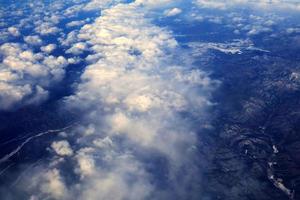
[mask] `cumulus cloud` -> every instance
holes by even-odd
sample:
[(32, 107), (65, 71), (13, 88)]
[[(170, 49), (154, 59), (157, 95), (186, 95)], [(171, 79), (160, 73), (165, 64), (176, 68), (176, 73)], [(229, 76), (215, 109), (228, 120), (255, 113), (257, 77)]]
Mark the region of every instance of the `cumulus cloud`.
[(64, 196), (65, 194), (66, 189), (59, 172), (57, 169), (53, 169), (53, 170), (46, 172), (47, 173), (43, 176), (43, 180), (44, 178), (42, 185), (40, 186), (42, 192), (47, 193), (53, 197), (57, 199), (58, 199)]
[(71, 27), (81, 26), (85, 24), (91, 20), (89, 18), (86, 20), (72, 21), (66, 24), (66, 26), (70, 28)]
[(264, 0), (251, 1), (245, 0), (195, 0), (194, 3), (202, 8), (219, 9), (224, 10), (226, 9), (235, 8), (239, 6), (247, 6), (254, 7), (260, 9), (274, 9), (297, 10), (295, 11), (300, 10), (300, 6), (299, 2), (295, 1), (291, 1), (273, 0), (274, 1)]
[[(209, 95), (214, 86), (215, 82), (210, 79), (207, 74), (182, 61), (174, 62), (177, 53), (184, 56), (172, 34), (166, 30), (152, 24), (144, 13), (151, 9), (155, 9), (154, 2), (140, 1), (134, 3), (113, 5), (109, 8), (102, 10), (101, 15), (93, 24), (84, 25), (79, 32), (75, 32), (63, 42), (66, 46), (70, 45), (68, 52), (76, 55), (88, 47), (92, 54), (86, 59), (91, 63), (85, 69), (74, 95), (67, 98), (66, 103), (70, 109), (80, 110), (83, 114), (83, 123), (74, 130), (73, 136), (77, 142), (72, 148), (74, 153), (73, 158), (76, 163), (72, 170), (80, 177), (77, 187), (70, 188), (70, 194), (76, 193), (78, 199), (145, 199), (150, 197), (161, 198), (165, 195), (176, 196), (189, 193), (185, 188), (197, 181), (193, 179), (178, 181), (181, 169), (193, 165), (193, 147), (196, 143), (196, 131), (181, 113), (186, 113), (193, 118), (199, 118), (205, 114), (205, 109), (213, 104), (209, 100)], [(150, 182), (157, 174), (148, 172), (146, 165), (138, 154), (144, 154), (151, 157), (151, 153), (164, 157), (167, 165), (173, 166), (166, 172), (171, 183), (166, 185), (165, 190)], [(178, 192), (170, 193), (171, 188)]]
[(286, 32), (289, 34), (298, 33), (300, 33), (300, 28), (287, 28)]
[(166, 7), (164, 6), (169, 6), (180, 2), (183, 0), (137, 0), (134, 2), (138, 5), (142, 5), (146, 7), (144, 8), (151, 8), (149, 9), (153, 8), (160, 9)]
[(55, 34), (61, 31), (61, 29), (57, 28), (53, 23), (47, 22), (43, 22), (43, 23), (36, 27), (35, 29), (36, 33), (40, 34), (41, 35), (50, 35)]
[(28, 44), (32, 45), (37, 46), (42, 44), (42, 40), (39, 36), (35, 35), (33, 36), (26, 36), (24, 37), (24, 41)]
[(56, 44), (47, 44), (49, 45), (43, 46), (42, 45), (41, 50), (46, 53), (50, 53), (57, 48)]
[(48, 95), (47, 89), (51, 86), (52, 83), (60, 81), (64, 75), (64, 69), (68, 63), (62, 56), (58, 57), (50, 56), (48, 57), (41, 53), (35, 53), (23, 45), (15, 43), (6, 43), (0, 46), (0, 55), (2, 56), (0, 64), (1, 67), (0, 72), (0, 109), (10, 109), (17, 105), (36, 104), (41, 102), (47, 99)]
[[(64, 16), (73, 17), (81, 11), (94, 11), (101, 10), (101, 15), (91, 24), (86, 24), (86, 20), (72, 21), (66, 27), (84, 26), (79, 30), (69, 32), (65, 39), (61, 38), (60, 42), (67, 49), (65, 53), (77, 55), (88, 52), (86, 59), (87, 66), (82, 70), (82, 74), (75, 87), (74, 94), (65, 99), (66, 108), (81, 114), (82, 118), (73, 130), (60, 134), (65, 139), (53, 142), (50, 146), (54, 155), (50, 164), (31, 172), (24, 183), (33, 183), (20, 189), (31, 195), (30, 199), (54, 199), (67, 200), (71, 199), (88, 200), (106, 199), (119, 200), (128, 199), (132, 200), (155, 199), (194, 199), (201, 180), (197, 150), (197, 134), (207, 113), (207, 109), (214, 105), (209, 96), (219, 82), (210, 79), (208, 74), (186, 61), (191, 59), (174, 38), (171, 32), (153, 24), (153, 17), (176, 16), (183, 12), (176, 4), (182, 1), (162, 0), (137, 0), (131, 3), (119, 3), (128, 1), (93, 0), (86, 4), (76, 0), (74, 5), (64, 11)], [(82, 60), (76, 57), (67, 59), (49, 55), (56, 47), (55, 43), (39, 47), (42, 52), (36, 53), (24, 45), (8, 43), (0, 46), (1, 63), (0, 76), (0, 109), (10, 109), (16, 106), (39, 103), (47, 99), (49, 88), (64, 78), (65, 68), (69, 63), (75, 64)], [(198, 43), (188, 44), (195, 56), (210, 49), (216, 50), (228, 54), (240, 54), (247, 50), (258, 50), (250, 40), (227, 43)], [(61, 16), (47, 15), (33, 27), (37, 34), (50, 35), (60, 32), (56, 25), (61, 20)], [(197, 5), (203, 8), (226, 9), (244, 1), (214, 1), (196, 0)], [(274, 23), (270, 21), (265, 23), (242, 28), (250, 35), (258, 34), (263, 31), (267, 32)], [(37, 35), (24, 37), (26, 44), (41, 46), (44, 42)], [(63, 0), (50, 6), (55, 6), (54, 13), (65, 6)], [(223, 18), (207, 17), (210, 22), (221, 23)], [(236, 17), (234, 22), (243, 23), (244, 19)], [(205, 126), (210, 122), (205, 121)], [(17, 30), (11, 30), (12, 34)]]
[[(91, 24), (86, 24), (78, 31), (71, 31), (61, 43), (68, 49), (66, 53), (78, 55), (87, 50), (90, 55), (86, 58), (87, 64), (73, 94), (65, 99), (67, 108), (81, 113), (82, 118), (79, 124), (61, 141), (56, 141), (51, 144), (51, 148), (56, 155), (52, 158), (64, 157), (61, 162), (54, 162), (47, 168), (36, 172), (32, 176), (36, 183), (33, 187), (25, 190), (39, 198), (70, 199), (111, 199), (115, 200), (130, 199), (134, 200), (149, 199), (182, 199), (193, 195), (200, 178), (196, 169), (199, 164), (197, 157), (197, 132), (202, 120), (206, 114), (206, 109), (213, 105), (210, 99), (210, 95), (217, 82), (210, 79), (207, 74), (189, 63), (183, 57), (189, 56), (180, 47), (171, 32), (152, 23), (155, 9), (167, 9), (163, 6), (173, 6), (174, 1), (167, 0), (159, 1), (138, 0), (131, 3), (119, 3), (119, 1), (92, 1), (85, 6), (84, 10), (101, 9), (101, 15)], [(46, 56), (41, 53), (36, 54), (24, 55), (32, 63), (38, 63), (45, 66), (46, 72), (36, 70), (36, 77), (44, 84), (45, 77), (51, 77), (50, 81), (59, 81), (63, 74), (59, 66), (65, 66), (69, 62), (62, 57)], [(172, 15), (180, 13), (176, 9), (170, 11)], [(200, 122), (195, 126), (194, 121)]]
[(169, 17), (178, 15), (179, 14), (183, 11), (182, 10), (178, 8), (175, 8), (167, 10), (164, 12), (165, 15)]
[(78, 164), (77, 168), (75, 170), (82, 178), (86, 176), (92, 175), (95, 174), (96, 171), (95, 166), (95, 162), (93, 158), (93, 154), (94, 150), (95, 149), (86, 147), (79, 150), (76, 155), (77, 164)]
[(114, 0), (116, 1), (108, 0), (104, 0), (100, 1), (96, 0), (93, 0), (91, 1), (83, 7), (83, 10), (88, 11), (96, 10), (100, 10), (104, 8), (106, 8), (112, 5), (112, 4), (116, 4), (120, 2), (122, 2), (125, 0)]
[(196, 4), (203, 8), (212, 8), (223, 9), (227, 8), (228, 4), (233, 4), (228, 2), (216, 0), (211, 1), (209, 0), (196, 0)]
[(82, 42), (80, 42), (73, 44), (72, 47), (67, 50), (66, 53), (70, 53), (73, 54), (78, 55), (88, 50), (88, 48), (87, 44)]
[(61, 141), (53, 142), (51, 145), (52, 148), (56, 153), (57, 154), (61, 156), (71, 156), (73, 154), (73, 150), (71, 149), (70, 145), (67, 140), (63, 140)]
[(52, 168), (54, 169), (32, 169), (32, 173), (35, 173), (35, 176), (26, 176), (25, 178), (30, 184), (25, 185), (24, 183), (23, 187), (27, 190), (32, 190), (28, 199), (32, 200), (39, 199), (43, 196), (48, 198), (55, 199), (62, 199), (67, 197), (67, 188), (65, 184), (65, 182), (61, 175), (61, 172), (56, 168)]
[(20, 36), (20, 33), (18, 28), (14, 27), (10, 27), (9, 26), (8, 31), (11, 35), (16, 37)]

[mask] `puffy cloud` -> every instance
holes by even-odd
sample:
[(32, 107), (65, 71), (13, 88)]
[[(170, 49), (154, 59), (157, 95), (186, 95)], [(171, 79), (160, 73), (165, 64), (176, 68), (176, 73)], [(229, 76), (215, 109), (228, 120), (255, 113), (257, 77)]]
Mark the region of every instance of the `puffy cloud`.
[(63, 16), (68, 17), (72, 17), (77, 15), (75, 14), (78, 14), (85, 6), (85, 4), (75, 4), (77, 5), (73, 5), (67, 8), (63, 11)]
[(63, 140), (61, 141), (53, 142), (51, 145), (52, 148), (56, 153), (57, 154), (61, 156), (71, 156), (73, 154), (73, 150), (71, 149), (70, 145), (67, 140)]
[(46, 53), (50, 53), (57, 48), (56, 44), (47, 44), (49, 45), (43, 46), (42, 45), (41, 50)]
[[(85, 69), (74, 95), (70, 96), (65, 102), (71, 109), (75, 108), (84, 113), (83, 122), (76, 132), (81, 133), (74, 135), (78, 143), (78, 150), (74, 150), (74, 158), (77, 164), (74, 170), (81, 178), (79, 185), (82, 199), (144, 199), (154, 195), (158, 197), (164, 193), (169, 193), (150, 183), (154, 175), (148, 172), (143, 161), (138, 155), (140, 153), (145, 154), (149, 151), (164, 157), (174, 168), (167, 172), (170, 179), (175, 179), (168, 187), (176, 187), (179, 194), (188, 192), (182, 188), (177, 188), (181, 184), (193, 184), (196, 179), (181, 183), (175, 180), (181, 168), (189, 167), (193, 159), (189, 152), (196, 142), (195, 128), (179, 113), (189, 113), (188, 115), (197, 118), (205, 114), (204, 110), (212, 104), (209, 100), (209, 95), (215, 84), (204, 71), (192, 69), (193, 67), (182, 61), (174, 62), (174, 57), (179, 53), (185, 56), (179, 49), (177, 42), (167, 30), (151, 24), (149, 19), (145, 17), (146, 10), (155, 8), (154, 2), (140, 1), (127, 4), (117, 4), (101, 11), (101, 15), (94, 23), (83, 26), (79, 32), (74, 32), (62, 42), (66, 45), (70, 45), (69, 53), (78, 54), (74, 47), (78, 49), (86, 49), (86, 44), (91, 53), (87, 59), (90, 63)], [(135, 149), (130, 148), (135, 145)]]
[(210, 1), (212, 0), (196, 0), (196, 4), (203, 8), (212, 8), (217, 9), (215, 8), (219, 9), (223, 9), (227, 8), (228, 4), (231, 4), (228, 2), (216, 0)]
[(36, 27), (35, 29), (36, 33), (40, 34), (41, 35), (48, 35), (55, 34), (61, 31), (61, 29), (57, 28), (53, 23), (47, 22), (43, 22), (43, 23)]
[(70, 27), (74, 27), (83, 25), (87, 23), (87, 22), (91, 20), (89, 18), (86, 20), (72, 21), (66, 24), (66, 26), (70, 28)]
[(122, 2), (125, 0), (114, 0), (116, 1), (108, 0), (100, 0), (102, 1), (97, 0), (93, 0), (88, 3), (88, 4), (83, 7), (83, 10), (89, 11), (96, 10), (100, 10), (104, 8), (106, 8), (113, 4), (116, 4), (120, 2)]
[(37, 46), (42, 44), (42, 40), (39, 36), (35, 35), (36, 36), (28, 36), (24, 37), (24, 41), (28, 44), (32, 45), (36, 45)]
[(300, 6), (299, 2), (295, 1), (291, 1), (273, 0), (272, 1), (266, 0), (259, 0), (254, 2), (246, 0), (195, 0), (194, 3), (202, 8), (220, 9), (223, 10), (233, 8), (240, 6), (248, 6), (253, 7), (259, 9), (275, 9), (296, 10), (300, 10)]
[(1, 68), (0, 71), (0, 109), (10, 109), (18, 105), (35, 104), (39, 103), (47, 99), (48, 93), (47, 89), (52, 85), (50, 84), (60, 81), (64, 75), (64, 69), (68, 63), (63, 57), (46, 56), (40, 53), (34, 53), (26, 47), (15, 43), (7, 43), (0, 46), (2, 59), (0, 63)]
[(14, 27), (10, 27), (9, 26), (8, 31), (11, 35), (16, 37), (20, 36), (20, 33), (18, 28)]
[(70, 53), (73, 54), (78, 55), (82, 53), (83, 53), (83, 52), (88, 50), (88, 47), (86, 43), (80, 42), (78, 43), (77, 43), (73, 45), (72, 46), (72, 47), (67, 50), (66, 53)]
[(113, 144), (113, 143), (111, 139), (109, 138), (111, 137), (106, 136), (108, 137), (103, 138), (105, 139), (97, 138), (93, 141), (94, 145), (100, 148), (102, 148), (106, 149), (114, 145)]
[(164, 6), (173, 4), (180, 1), (176, 0), (136, 0), (135, 3), (139, 5), (145, 5), (147, 7), (155, 7), (159, 8), (160, 7), (164, 7)]
[(41, 186), (40, 184), (41, 192), (47, 194), (56, 199), (60, 199), (66, 195), (66, 187), (62, 180), (62, 179), (58, 170), (56, 169), (54, 169), (49, 171), (44, 175), (42, 176), (43, 180)]
[(286, 31), (288, 34), (299, 33), (300, 33), (300, 28), (288, 28)]
[(80, 174), (81, 177), (90, 176), (88, 175), (93, 175), (96, 171), (95, 166), (95, 162), (92, 156), (92, 154), (94, 151), (94, 149), (90, 148), (81, 148), (77, 153), (76, 158), (78, 165), (78, 166), (75, 170), (76, 172)]
[(272, 32), (272, 29), (268, 28), (269, 27), (254, 26), (250, 28), (252, 29), (250, 30), (249, 30), (247, 34), (250, 36), (257, 35), (261, 33), (265, 33)]
[(66, 186), (60, 172), (57, 168), (54, 168), (50, 169), (31, 169), (34, 170), (30, 173), (35, 173), (35, 176), (30, 175), (26, 175), (25, 180), (26, 178), (26, 183), (31, 183), (23, 186), (25, 190), (25, 191), (30, 193), (32, 195), (28, 198), (31, 199), (39, 199), (42, 197), (47, 197), (53, 199), (59, 200), (60, 199), (66, 199), (68, 195), (67, 187)]
[(178, 8), (175, 8), (167, 10), (164, 12), (165, 15), (169, 17), (178, 15), (179, 14), (183, 11), (182, 10)]
[[(65, 99), (67, 107), (82, 114), (82, 119), (76, 127), (67, 134), (67, 138), (72, 137), (72, 150), (67, 140), (52, 142), (51, 147), (57, 155), (69, 157), (59, 162), (53, 162), (49, 168), (40, 171), (33, 175), (36, 185), (28, 190), (40, 198), (50, 197), (55, 199), (111, 199), (115, 200), (130, 199), (136, 200), (145, 199), (181, 199), (195, 192), (192, 188), (199, 180), (199, 176), (194, 176), (197, 171), (188, 169), (198, 166), (196, 151), (197, 138), (196, 133), (203, 117), (207, 114), (205, 110), (214, 104), (210, 100), (210, 93), (214, 89), (216, 82), (210, 79), (206, 73), (186, 62), (186, 53), (180, 47), (170, 31), (155, 25), (151, 23), (154, 9), (165, 9), (164, 5), (173, 6), (174, 1), (140, 1), (123, 4), (116, 1), (91, 1), (84, 9), (101, 9), (101, 16), (95, 19), (94, 23), (84, 25), (80, 30), (69, 33), (61, 43), (69, 49), (65, 52), (77, 55), (87, 50), (90, 55), (86, 58), (87, 64), (75, 89), (74, 94)], [(62, 57), (46, 56), (42, 53), (26, 52), (20, 62), (25, 59), (45, 67), (45, 72), (38, 67), (30, 73), (36, 79), (31, 79), (43, 86), (46, 76), (51, 81), (58, 81), (63, 77), (64, 67), (69, 63)], [(20, 60), (19, 59), (4, 63), (11, 68), (17, 68), (22, 65), (12, 64)], [(21, 67), (21, 71), (27, 72), (27, 67)], [(64, 182), (64, 176), (68, 182), (68, 188)], [(13, 75), (4, 75), (13, 80)], [(195, 128), (195, 120), (200, 123)], [(53, 156), (54, 161), (58, 156)], [(165, 177), (159, 177), (163, 173)]]
[(76, 57), (72, 58), (68, 58), (67, 61), (69, 64), (77, 64), (81, 62), (82, 60), (80, 58)]
[[(147, 199), (153, 190), (153, 187), (149, 181), (146, 173), (143, 168), (130, 154), (126, 154), (121, 156), (116, 157), (108, 170), (104, 168), (100, 170), (95, 174), (93, 178), (90, 177), (85, 180), (85, 184), (82, 184), (80, 188), (83, 191), (81, 196), (78, 198), (83, 199), (108, 199), (121, 200), (125, 197), (134, 200)], [(128, 182), (131, 178), (131, 183)], [(126, 180), (126, 176), (129, 180)]]

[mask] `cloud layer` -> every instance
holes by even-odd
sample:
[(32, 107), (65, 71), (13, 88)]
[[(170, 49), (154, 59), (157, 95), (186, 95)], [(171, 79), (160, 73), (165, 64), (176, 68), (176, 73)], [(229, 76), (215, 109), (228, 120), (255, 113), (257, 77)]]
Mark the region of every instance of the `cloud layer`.
[(5, 110), (10, 109), (15, 106), (27, 104), (37, 104), (46, 99), (47, 99), (48, 93), (47, 89), (53, 84), (59, 82), (64, 76), (65, 68), (68, 64), (67, 60), (61, 56), (57, 57), (51, 56), (47, 56), (41, 53), (35, 53), (24, 45), (13, 43), (6, 43), (0, 46), (0, 54), (2, 58), (0, 65), (0, 110)]
[(195, 0), (196, 5), (200, 6), (202, 8), (220, 9), (223, 10), (227, 9), (236, 8), (240, 6), (246, 6), (253, 7), (259, 9), (276, 9), (293, 10), (297, 11), (300, 10), (300, 5), (298, 1), (293, 1), (273, 0), (259, 0), (255, 1), (243, 0)]
[[(197, 191), (197, 184), (200, 180), (197, 155), (197, 132), (203, 117), (207, 114), (206, 110), (214, 104), (208, 99), (217, 82), (211, 80), (206, 73), (185, 62), (187, 54), (180, 47), (170, 32), (151, 23), (153, 16), (151, 12), (155, 7), (154, 2), (141, 1), (130, 3), (113, 5), (109, 8), (102, 10), (101, 15), (94, 23), (83, 26), (79, 32), (73, 37), (67, 37), (69, 44), (74, 46), (67, 51), (76, 55), (81, 55), (81, 51), (75, 51), (74, 47), (84, 46), (91, 52), (86, 59), (90, 64), (85, 68), (80, 81), (74, 94), (66, 99), (66, 106), (83, 114), (82, 122), (63, 140), (54, 142), (51, 146), (56, 155), (50, 168), (37, 171), (35, 177), (39, 178), (30, 181), (37, 183), (36, 187), (28, 188), (33, 198), (41, 198), (49, 196), (55, 199), (86, 199), (90, 200), (103, 199), (121, 200), (126, 199), (138, 200), (143, 199), (163, 199), (192, 197)], [(69, 175), (73, 177), (72, 182), (67, 184), (66, 179)], [(70, 168), (70, 172), (62, 170), (66, 167)], [(164, 5), (169, 5), (170, 1), (166, 1)]]

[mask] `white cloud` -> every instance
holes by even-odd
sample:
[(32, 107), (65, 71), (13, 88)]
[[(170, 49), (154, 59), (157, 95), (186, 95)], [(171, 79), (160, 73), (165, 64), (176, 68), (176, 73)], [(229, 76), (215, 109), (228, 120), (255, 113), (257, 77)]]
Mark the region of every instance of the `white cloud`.
[(82, 42), (80, 42), (73, 44), (72, 47), (67, 50), (66, 53), (69, 53), (73, 54), (78, 55), (82, 53), (87, 50), (88, 50), (88, 48), (87, 44)]
[(85, 176), (89, 176), (94, 174), (96, 171), (95, 166), (95, 162), (92, 156), (91, 155), (94, 151), (94, 149), (90, 148), (81, 148), (77, 153), (76, 157), (78, 165), (78, 166), (75, 170), (76, 172), (80, 174), (80, 175), (83, 179)]
[[(166, 192), (150, 184), (150, 175), (144, 168), (144, 164), (135, 154), (151, 150), (165, 157), (172, 166), (183, 167), (194, 160), (187, 156), (187, 152), (196, 142), (195, 134), (189, 123), (181, 117), (179, 113), (184, 112), (196, 117), (204, 114), (204, 109), (212, 104), (208, 99), (210, 91), (214, 88), (214, 83), (202, 70), (194, 70), (184, 62), (178, 64), (173, 62), (174, 58), (180, 50), (176, 41), (168, 31), (151, 24), (145, 16), (145, 11), (159, 5), (154, 2), (140, 1), (129, 4), (118, 4), (102, 11), (100, 17), (96, 19), (94, 23), (83, 26), (78, 33), (74, 32), (62, 42), (66, 45), (70, 45), (69, 53), (81, 53), (73, 50), (75, 46), (86, 48), (87, 43), (92, 54), (87, 58), (91, 64), (85, 68), (75, 94), (67, 99), (67, 105), (80, 110), (84, 113), (85, 123), (78, 128), (77, 142), (81, 147), (75, 154), (77, 165), (74, 170), (81, 176), (80, 188), (81, 198), (96, 199), (144, 199), (152, 195)], [(121, 141), (126, 144), (120, 152), (115, 141)], [(129, 176), (135, 179), (135, 183), (129, 183), (125, 177)], [(170, 176), (178, 176), (177, 172), (170, 170)], [(136, 146), (137, 150), (130, 153), (130, 146)], [(180, 51), (181, 56), (185, 55)]]
[(10, 109), (16, 106), (31, 104), (37, 104), (47, 99), (48, 95), (47, 89), (54, 83), (56, 83), (62, 79), (64, 75), (64, 69), (68, 63), (63, 57), (58, 57), (50, 56), (48, 57), (41, 53), (34, 53), (29, 49), (26, 46), (14, 43), (7, 43), (0, 46), (2, 60), (0, 63), (1, 68), (0, 71), (0, 109)]
[(102, 1), (96, 0), (91, 0), (88, 4), (84, 6), (83, 10), (89, 11), (96, 10), (100, 10), (104, 8), (106, 8), (112, 5), (112, 4), (116, 4), (125, 0), (113, 0), (115, 1), (109, 0), (100, 0)]
[[(76, 129), (60, 135), (67, 139), (72, 136), (72, 148), (66, 140), (53, 142), (50, 147), (61, 159), (57, 162), (56, 155), (48, 168), (30, 172), (32, 186), (28, 189), (32, 199), (58, 199), (63, 200), (74, 199), (85, 200), (108, 199), (117, 200), (128, 199), (132, 200), (151, 199), (181, 199), (193, 193), (194, 184), (202, 178), (192, 170), (198, 167), (196, 148), (197, 139), (196, 132), (206, 114), (206, 109), (213, 104), (210, 100), (210, 94), (217, 82), (210, 79), (206, 73), (185, 62), (186, 54), (178, 45), (171, 32), (152, 23), (152, 18), (166, 10), (163, 14), (167, 16), (177, 16), (183, 11), (175, 4), (182, 1), (166, 0), (140, 0), (127, 4), (119, 4), (122, 0), (93, 0), (85, 5), (79, 0), (74, 0), (75, 5), (63, 11), (63, 16), (73, 17), (83, 10), (88, 11), (101, 10), (101, 15), (91, 24), (87, 24), (78, 31), (71, 31), (65, 40), (60, 41), (66, 48), (68, 53), (77, 55), (87, 51), (91, 52), (86, 59), (89, 64), (84, 70), (74, 93), (66, 101), (68, 108), (80, 112), (82, 119)], [(0, 53), (4, 60), (0, 64), (0, 109), (10, 109), (18, 105), (34, 104), (44, 101), (48, 95), (48, 88), (63, 79), (67, 63), (78, 63), (81, 59), (48, 56), (57, 47), (52, 43), (40, 48), (43, 52), (35, 53), (26, 46), (15, 44), (0, 45)], [(38, 19), (42, 19), (34, 23), (36, 34), (45, 35), (55, 34), (61, 30), (56, 27), (62, 16), (58, 14), (64, 6), (65, 1), (55, 1), (45, 12), (42, 5), (25, 24)], [(231, 54), (241, 53), (245, 50), (256, 49), (250, 41), (235, 41), (231, 43), (211, 43), (191, 45), (194, 55), (204, 50), (212, 49)], [(211, 0), (213, 1), (197, 0), (199, 7), (223, 9), (245, 4), (243, 0), (223, 1)], [(249, 35), (267, 31), (274, 23), (268, 20), (265, 27), (260, 24), (243, 28)], [(28, 36), (23, 39), (30, 45), (42, 45), (43, 42), (39, 36)], [(168, 182), (166, 188), (154, 182), (157, 177), (161, 175), (155, 171), (164, 170), (164, 176), (158, 179)], [(66, 25), (69, 27), (82, 26), (86, 21), (73, 21)], [(207, 17), (210, 22), (221, 23), (223, 19), (219, 17)], [(159, 167), (154, 159), (157, 154), (162, 162)], [(236, 18), (234, 22), (244, 23), (243, 19)], [(7, 31), (13, 35), (17, 30)], [(268, 6), (264, 0), (260, 5)], [(204, 18), (195, 15), (199, 21)], [(47, 12), (45, 16), (39, 13)], [(38, 6), (32, 3), (32, 7)], [(186, 60), (192, 60), (189, 56)]]
[(89, 18), (86, 20), (72, 21), (66, 24), (66, 26), (70, 28), (71, 27), (81, 26), (85, 24), (89, 21), (90, 21)]
[(35, 32), (41, 35), (50, 35), (55, 34), (61, 31), (61, 29), (60, 29), (53, 24), (54, 23), (46, 22), (42, 22), (42, 24), (41, 24), (35, 28)]
[[(108, 170), (104, 168), (98, 171), (96, 175), (92, 178), (90, 177), (84, 180), (84, 184), (81, 185), (80, 190), (83, 191), (79, 199), (88, 199), (92, 200), (97, 199), (106, 199), (121, 200), (125, 197), (129, 199), (134, 200), (147, 199), (151, 193), (154, 189), (150, 182), (148, 182), (147, 175), (142, 166), (131, 156), (127, 154), (120, 156), (116, 157)], [(124, 178), (126, 177), (129, 179), (134, 178), (130, 183)]]
[(69, 156), (73, 155), (73, 151), (70, 146), (70, 145), (67, 140), (63, 140), (61, 141), (53, 142), (51, 145), (52, 148), (56, 153), (57, 154), (61, 156)]
[(52, 197), (56, 199), (60, 199), (66, 195), (66, 187), (62, 180), (62, 179), (58, 170), (56, 169), (54, 169), (49, 171), (44, 175), (43, 176), (43, 181), (41, 185), (40, 184), (41, 190), (41, 192), (48, 194)]
[(104, 139), (98, 138), (93, 141), (94, 145), (100, 148), (102, 148), (106, 149), (113, 146), (113, 143), (111, 139), (109, 138), (111, 137), (106, 136), (108, 137), (102, 138)]
[(11, 35), (16, 37), (20, 36), (20, 33), (18, 28), (14, 27), (10, 27), (9, 26), (8, 31)]
[(300, 28), (289, 28), (287, 30), (286, 28), (286, 32), (289, 34), (298, 33), (300, 33)]
[[(52, 162), (51, 166), (32, 175), (36, 179), (32, 194), (41, 198), (72, 199), (111, 199), (115, 200), (130, 199), (134, 200), (147, 199), (162, 199), (169, 196), (174, 197), (189, 195), (192, 191), (185, 188), (191, 188), (200, 177), (193, 176), (194, 170), (185, 170), (195, 165), (196, 157), (193, 150), (197, 141), (196, 133), (203, 117), (207, 114), (206, 109), (213, 104), (210, 101), (210, 92), (214, 89), (216, 82), (210, 79), (206, 73), (185, 62), (187, 54), (181, 49), (171, 33), (166, 29), (152, 24), (152, 17), (158, 13), (155, 9), (165, 9), (169, 6), (174, 9), (173, 1), (168, 0), (158, 1), (139, 0), (132, 3), (122, 4), (117, 1), (91, 1), (84, 10), (101, 9), (101, 16), (95, 19), (94, 23), (85, 25), (78, 31), (73, 31), (60, 41), (68, 50), (65, 52), (77, 55), (88, 49), (90, 54), (86, 60), (89, 64), (83, 71), (81, 77), (73, 95), (67, 98), (65, 102), (69, 109), (73, 109), (81, 113), (82, 119), (74, 130), (67, 134), (68, 138), (72, 136), (72, 149), (67, 141), (60, 141), (52, 143), (51, 147), (57, 155), (69, 157), (57, 162)], [(28, 73), (36, 79), (25, 80), (31, 84), (32, 80), (42, 86), (48, 82), (58, 81), (64, 76), (64, 67), (69, 61), (62, 57), (46, 56), (42, 53), (25, 52), (21, 49), (22, 59), (5, 58), (9, 61), (4, 63), (8, 69), (17, 69), (23, 73)], [(166, 186), (162, 187), (155, 181), (157, 174), (150, 171), (149, 166), (155, 170), (161, 167), (165, 169)], [(36, 64), (36, 68), (31, 70), (14, 63), (19, 62), (23, 64), (24, 60)], [(8, 79), (22, 79), (9, 74), (3, 74)], [(64, 176), (71, 180), (75, 173), (76, 177), (66, 186)], [(160, 164), (155, 161), (156, 156), (165, 160)], [(70, 171), (61, 171), (66, 168), (60, 166), (67, 166)], [(46, 71), (40, 70), (39, 66), (45, 67)], [(196, 118), (197, 122), (197, 129), (193, 122)], [(17, 86), (16, 82), (8, 83)], [(185, 178), (181, 178), (184, 170)], [(9, 48), (5, 51), (14, 50)]]
[(160, 8), (165, 6), (173, 4), (177, 2), (179, 2), (179, 0), (137, 0), (134, 2), (138, 5), (143, 5), (147, 8), (148, 7)]
[(247, 35), (251, 36), (260, 34), (261, 33), (265, 33), (272, 32), (272, 29), (271, 29), (267, 27), (258, 26), (254, 26), (250, 28), (252, 29), (248, 31)]
[(37, 46), (42, 44), (42, 40), (39, 36), (35, 35), (36, 36), (26, 36), (24, 37), (24, 41), (28, 44), (32, 45), (36, 45)]
[[(21, 186), (23, 190), (22, 193), (29, 196), (25, 199), (35, 200), (39, 199), (50, 198), (55, 200), (68, 199), (68, 190), (61, 172), (58, 168), (52, 168), (48, 166), (35, 166), (34, 164), (30, 166), (30, 169), (26, 169), (31, 173), (24, 173), (22, 178), (24, 178), (25, 182), (20, 182), (19, 190)], [(17, 195), (19, 191), (16, 190), (14, 195)]]
[(197, 5), (203, 8), (209, 8), (220, 9), (224, 9), (228, 7), (231, 3), (225, 1), (215, 0), (197, 0), (195, 1)]
[(85, 4), (76, 4), (78, 5), (73, 5), (67, 8), (63, 11), (63, 16), (67, 17), (71, 17), (76, 16), (77, 13), (78, 15), (78, 12), (82, 11), (82, 10), (85, 6)]
[(49, 45), (43, 46), (42, 45), (41, 50), (46, 53), (50, 53), (57, 48), (56, 44), (47, 44)]
[(81, 59), (77, 57), (73, 57), (75, 58), (68, 58), (67, 62), (70, 64), (77, 64), (81, 62)]
[(166, 10), (164, 13), (165, 15), (169, 17), (178, 15), (183, 12), (182, 11), (180, 8), (171, 8), (173, 9)]
[(233, 8), (235, 8), (239, 6), (243, 6), (252, 7), (258, 9), (275, 9), (294, 10), (300, 10), (300, 6), (299, 2), (295, 1), (291, 1), (273, 0), (272, 1), (268, 0), (259, 0), (255, 1), (241, 0), (194, 0), (195, 4), (202, 8), (220, 9), (223, 10)]

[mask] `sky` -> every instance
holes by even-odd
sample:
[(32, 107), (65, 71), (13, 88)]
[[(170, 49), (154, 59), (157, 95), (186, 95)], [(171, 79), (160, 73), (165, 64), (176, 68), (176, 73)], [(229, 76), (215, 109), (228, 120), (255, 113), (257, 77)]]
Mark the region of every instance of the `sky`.
[[(31, 128), (22, 128), (15, 132), (5, 126), (10, 127), (9, 123), (23, 127), (22, 120), (6, 122), (2, 126), (8, 133), (4, 133), (1, 142), (2, 149), (0, 161), (1, 167), (0, 176), (9, 178), (1, 185), (0, 198), (10, 200), (16, 199), (105, 200), (141, 200), (198, 199), (209, 200), (214, 198), (205, 192), (205, 173), (212, 164), (211, 154), (215, 147), (202, 148), (207, 145), (206, 136), (216, 130), (213, 122), (219, 102), (214, 95), (226, 80), (214, 75), (215, 55), (237, 56), (249, 53), (268, 55), (274, 52), (272, 47), (265, 38), (296, 37), (300, 32), (300, 27), (296, 20), (300, 9), (298, 1), (262, 0), (253, 1), (239, 0), (224, 1), (218, 0), (132, 0), (88, 0), (44, 1), (28, 0), (20, 1), (0, 1), (0, 108), (1, 116), (13, 116), (12, 119), (25, 118), (33, 124)], [(291, 190), (275, 178), (270, 181), (278, 191), (291, 197)], [(233, 189), (229, 193), (233, 197), (239, 193)], [(298, 78), (298, 72), (294, 72), (294, 77)], [(256, 179), (252, 185), (260, 184)]]

